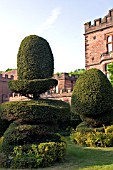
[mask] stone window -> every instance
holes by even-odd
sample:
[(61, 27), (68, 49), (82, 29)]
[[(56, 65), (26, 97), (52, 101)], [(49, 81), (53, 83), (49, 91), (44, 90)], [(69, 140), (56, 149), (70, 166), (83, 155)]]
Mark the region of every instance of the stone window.
[(107, 43), (106, 41), (107, 45), (107, 51), (108, 53), (113, 51), (113, 34), (109, 34), (111, 35), (107, 35)]

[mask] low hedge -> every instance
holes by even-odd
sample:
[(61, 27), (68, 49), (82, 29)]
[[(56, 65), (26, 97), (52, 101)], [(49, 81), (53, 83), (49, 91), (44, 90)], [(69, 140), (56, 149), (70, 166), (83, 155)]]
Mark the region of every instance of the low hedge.
[(62, 160), (66, 152), (66, 148), (67, 146), (65, 142), (49, 142), (47, 143), (40, 143), (39, 145), (35, 144), (32, 144), (29, 149), (24, 149), (24, 146), (18, 146), (14, 147), (14, 153), (11, 164), (11, 168), (29, 168), (47, 167), (56, 162)]
[(83, 125), (81, 129), (79, 127), (75, 132), (74, 130), (71, 134), (71, 138), (74, 143), (84, 146), (93, 147), (91, 146), (96, 147), (113, 147), (113, 125), (111, 126), (104, 127), (98, 128), (87, 128), (83, 129)]
[(70, 114), (70, 107), (68, 103), (62, 101), (54, 100), (43, 100), (41, 99), (37, 101), (20, 101), (8, 102), (1, 104), (1, 117), (7, 120), (13, 120), (22, 119), (23, 121), (42, 122), (60, 121), (64, 121), (69, 120), (71, 115)]
[(47, 126), (42, 124), (38, 125), (32, 125), (24, 124), (22, 125), (16, 122), (13, 122), (5, 132), (3, 136), (2, 151), (7, 154), (8, 154), (13, 151), (14, 146), (29, 144), (33, 143), (37, 143), (49, 141), (61, 141), (60, 136), (59, 136), (54, 133), (53, 132), (53, 127), (52, 129), (51, 125), (47, 125)]
[(58, 83), (59, 82), (55, 79), (50, 78), (48, 79), (42, 79), (26, 80), (13, 80), (8, 82), (9, 88), (13, 91), (17, 93), (23, 94), (23, 95), (36, 93), (41, 94), (45, 92), (49, 89), (57, 85)]

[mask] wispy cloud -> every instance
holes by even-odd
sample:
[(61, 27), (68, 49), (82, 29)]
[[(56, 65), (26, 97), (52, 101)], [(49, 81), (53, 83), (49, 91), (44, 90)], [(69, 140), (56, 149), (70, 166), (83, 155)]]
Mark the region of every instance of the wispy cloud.
[(40, 33), (44, 32), (44, 31), (54, 27), (54, 25), (58, 18), (61, 12), (61, 8), (56, 8), (52, 10), (49, 16), (44, 23), (43, 23), (39, 26), (37, 30), (39, 34)]

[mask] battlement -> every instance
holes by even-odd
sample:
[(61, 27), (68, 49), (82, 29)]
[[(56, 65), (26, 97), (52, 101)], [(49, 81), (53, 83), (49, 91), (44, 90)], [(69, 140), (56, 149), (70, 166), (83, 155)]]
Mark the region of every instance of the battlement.
[(0, 81), (7, 81), (15, 79), (14, 78), (14, 76), (12, 75), (8, 76), (10, 75), (4, 74), (0, 74)]
[(94, 24), (92, 26), (91, 21), (84, 24), (85, 30), (85, 34), (86, 34), (97, 31), (102, 30), (106, 28), (112, 27), (113, 25), (113, 7), (111, 10), (110, 9), (108, 13), (105, 17), (104, 15), (104, 18), (99, 18), (94, 20)]
[(71, 76), (67, 73), (62, 73), (59, 75), (55, 74), (54, 77), (55, 79), (60, 80), (76, 80), (77, 78), (73, 75)]

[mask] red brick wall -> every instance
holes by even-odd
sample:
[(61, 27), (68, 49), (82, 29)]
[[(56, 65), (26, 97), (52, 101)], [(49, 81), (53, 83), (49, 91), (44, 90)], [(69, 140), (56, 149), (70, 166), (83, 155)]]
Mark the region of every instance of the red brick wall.
[(65, 92), (72, 91), (74, 86), (77, 79), (78, 78), (76, 78), (73, 76), (69, 76), (68, 73), (62, 73), (60, 76), (56, 75), (53, 77), (58, 80), (58, 92), (62, 92), (60, 91)]
[[(89, 69), (94, 67), (99, 69), (105, 72), (105, 66), (108, 62), (109, 63), (113, 62), (113, 57), (109, 56), (111, 55), (107, 53), (106, 38), (106, 34), (111, 33), (113, 33), (113, 9), (109, 11), (108, 15), (106, 15), (102, 20), (101, 18), (94, 20), (94, 25), (91, 25), (91, 22), (86, 23), (85, 26), (85, 59), (85, 63), (86, 69)], [(104, 52), (104, 56), (103, 54)]]
[(8, 81), (13, 79), (12, 75), (11, 77), (8, 77), (8, 75), (4, 75), (0, 74), (0, 103), (2, 103), (9, 100), (9, 96), (11, 92), (8, 87)]

